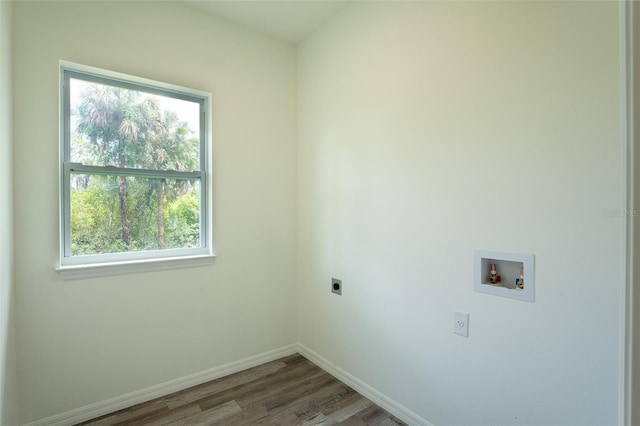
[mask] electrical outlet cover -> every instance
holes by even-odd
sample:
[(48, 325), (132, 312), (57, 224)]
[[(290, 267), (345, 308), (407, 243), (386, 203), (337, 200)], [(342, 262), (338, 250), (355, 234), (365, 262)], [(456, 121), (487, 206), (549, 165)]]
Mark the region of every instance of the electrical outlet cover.
[(468, 330), (469, 314), (464, 312), (458, 311), (454, 311), (454, 316), (453, 333), (466, 337), (468, 337)]

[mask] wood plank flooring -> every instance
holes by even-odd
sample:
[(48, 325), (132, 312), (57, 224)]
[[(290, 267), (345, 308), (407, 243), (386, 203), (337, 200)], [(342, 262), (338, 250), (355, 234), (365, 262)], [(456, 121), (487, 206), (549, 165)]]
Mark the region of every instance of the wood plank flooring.
[(388, 426), (405, 424), (352, 389), (334, 378), (297, 353), (287, 357), (138, 405), (86, 422), (80, 425), (104, 426), (125, 425), (129, 426), (148, 425), (222, 425), (239, 426), (259, 424), (278, 425), (343, 425), (347, 426), (370, 425)]

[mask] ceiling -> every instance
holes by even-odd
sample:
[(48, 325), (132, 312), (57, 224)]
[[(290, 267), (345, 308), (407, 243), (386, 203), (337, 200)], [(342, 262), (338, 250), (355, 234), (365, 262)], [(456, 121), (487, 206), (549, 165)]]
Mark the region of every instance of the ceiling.
[(182, 0), (187, 4), (206, 12), (257, 31), (286, 42), (296, 44), (302, 41), (348, 4), (348, 0)]

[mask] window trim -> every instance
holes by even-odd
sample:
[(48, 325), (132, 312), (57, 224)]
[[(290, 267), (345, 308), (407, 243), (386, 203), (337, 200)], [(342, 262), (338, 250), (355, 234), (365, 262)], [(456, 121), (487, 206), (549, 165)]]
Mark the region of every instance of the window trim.
[[(212, 207), (211, 104), (211, 97), (210, 93), (129, 75), (65, 61), (60, 61), (60, 107), (59, 111), (60, 127), (60, 146), (59, 209), (60, 227), (59, 231), (60, 257), (56, 269), (65, 278), (75, 278), (188, 267), (210, 264), (215, 256), (212, 245)], [(143, 92), (200, 103), (200, 171), (184, 172), (161, 170), (153, 170), (85, 165), (71, 162), (70, 157), (70, 93), (68, 84), (70, 78), (78, 78), (87, 81), (118, 86)], [(70, 227), (71, 223), (70, 208), (70, 177), (72, 171), (93, 174), (112, 174), (153, 178), (195, 179), (200, 182), (201, 201), (200, 247), (194, 248), (153, 250), (132, 252), (70, 256), (71, 240)]]

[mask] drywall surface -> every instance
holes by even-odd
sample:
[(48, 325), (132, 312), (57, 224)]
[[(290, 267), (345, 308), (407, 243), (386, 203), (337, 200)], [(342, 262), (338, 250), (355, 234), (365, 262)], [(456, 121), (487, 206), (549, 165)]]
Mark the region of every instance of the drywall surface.
[[(352, 5), (299, 47), (299, 342), (435, 425), (617, 424), (618, 418), (621, 301), (625, 215), (620, 122), (618, 5), (614, 3), (504, 2), (369, 2)], [(473, 292), (473, 249), (529, 253), (535, 256), (535, 303)], [(453, 310), (469, 312), (469, 338), (453, 334)], [(342, 297), (330, 293), (330, 277), (343, 279)]]
[[(18, 354), (20, 361), (21, 422), (26, 423), (255, 355), (296, 342), (295, 314), (295, 48), (214, 19), (178, 2), (16, 2), (13, 12), (14, 64), (14, 133), (15, 171), (15, 269), (18, 305)], [(58, 257), (58, 160), (59, 60), (65, 60), (206, 91), (213, 93), (213, 200), (215, 263), (208, 267), (67, 281), (63, 281), (54, 270)]]
[[(631, 16), (632, 25), (630, 31), (630, 40), (632, 48), (632, 58), (628, 58), (633, 62), (631, 81), (632, 92), (632, 105), (633, 121), (632, 125), (633, 151), (634, 155), (633, 162), (633, 192), (633, 205), (634, 211), (640, 211), (640, 5), (636, 2), (629, 2), (628, 6)], [(640, 423), (640, 313), (640, 293), (638, 284), (640, 280), (640, 223), (636, 217), (633, 221), (633, 265), (632, 304), (634, 312), (632, 319), (633, 323), (631, 327), (631, 380), (630, 399), (631, 403), (630, 424), (634, 425)]]
[(13, 210), (12, 181), (12, 136), (11, 113), (12, 100), (11, 87), (11, 2), (1, 1), (0, 6), (0, 424), (5, 425), (17, 424), (17, 383), (16, 378), (14, 292), (13, 274), (12, 221)]

